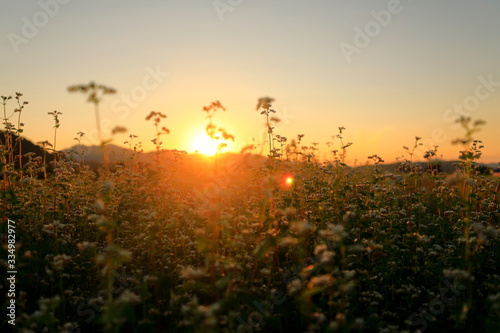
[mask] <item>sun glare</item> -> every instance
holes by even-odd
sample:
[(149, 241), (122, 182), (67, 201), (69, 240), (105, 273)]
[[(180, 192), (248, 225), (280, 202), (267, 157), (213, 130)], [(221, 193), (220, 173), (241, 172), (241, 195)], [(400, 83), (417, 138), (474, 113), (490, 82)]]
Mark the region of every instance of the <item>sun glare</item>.
[(282, 179), (283, 179), (283, 185), (286, 187), (291, 187), (294, 183), (295, 181), (293, 175), (289, 174), (285, 174), (287, 175), (284, 175)]
[(216, 154), (217, 150), (217, 143), (212, 140), (204, 133), (200, 133), (200, 134), (196, 136), (193, 142), (192, 147), (193, 151), (206, 155), (211, 156)]

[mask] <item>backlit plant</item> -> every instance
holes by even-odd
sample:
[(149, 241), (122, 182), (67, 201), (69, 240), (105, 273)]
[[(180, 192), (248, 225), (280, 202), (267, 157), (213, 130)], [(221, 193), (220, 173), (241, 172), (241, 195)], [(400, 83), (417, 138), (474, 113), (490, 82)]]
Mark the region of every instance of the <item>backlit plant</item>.
[[(42, 154), (20, 151), (13, 135), (24, 134), (19, 116), (14, 126), (8, 97), (2, 97), (4, 133), (0, 147), (3, 183), (1, 200), (2, 218), (16, 220), (18, 265), (16, 330), (27, 332), (398, 332), (434, 331), (495, 332), (500, 326), (499, 226), (500, 222), (499, 179), (480, 166), (482, 143), (475, 138), (482, 123), (461, 119), (466, 135), (457, 142), (463, 145), (456, 173), (444, 174), (436, 167), (437, 147), (417, 156), (420, 139), (416, 136), (413, 148), (402, 148), (409, 155), (391, 171), (379, 154), (368, 156), (367, 166), (349, 167), (344, 127), (328, 146), (330, 159), (320, 160), (319, 143), (309, 143), (303, 133), (290, 140), (274, 132), (270, 98), (260, 99), (258, 108), (265, 116), (268, 157), (252, 154), (219, 154), (217, 169), (197, 154), (189, 155), (166, 149), (160, 140), (170, 131), (161, 124), (167, 116), (155, 110), (145, 117), (154, 124), (153, 138), (156, 152), (142, 153), (140, 139), (130, 133), (125, 161), (109, 160), (109, 171), (102, 174), (90, 169), (83, 155), (78, 163), (61, 151), (56, 163), (49, 162), (60, 138), (58, 111), (53, 113), (55, 128), (46, 130), (54, 141), (41, 141)], [(213, 122), (214, 113), (225, 109), (218, 101), (203, 108), (207, 116), (206, 134), (220, 143), (233, 137)], [(71, 88), (89, 95), (89, 99), (96, 107), (97, 125), (100, 97), (115, 90), (100, 85), (90, 84)], [(6, 250), (2, 246), (0, 264), (5, 269)], [(1, 332), (11, 328), (3, 319)], [(0, 292), (6, 293), (6, 283), (0, 283)], [(84, 134), (79, 132), (75, 140), (80, 143)], [(21, 153), (27, 162), (18, 163)], [(428, 162), (419, 165), (420, 157)], [(114, 134), (125, 131), (119, 127)]]

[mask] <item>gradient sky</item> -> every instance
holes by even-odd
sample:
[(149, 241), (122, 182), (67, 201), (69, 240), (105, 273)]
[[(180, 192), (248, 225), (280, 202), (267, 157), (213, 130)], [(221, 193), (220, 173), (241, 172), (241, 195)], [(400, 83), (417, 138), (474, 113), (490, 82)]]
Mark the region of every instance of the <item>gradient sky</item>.
[[(325, 143), (344, 125), (344, 141), (354, 143), (348, 152), (348, 162), (364, 163), (369, 155), (377, 154), (389, 162), (404, 154), (403, 145), (412, 146), (416, 135), (422, 137), (429, 147), (439, 145), (439, 155), (446, 159), (457, 159), (460, 148), (450, 143), (464, 132), (452, 122), (460, 113), (486, 121), (487, 125), (475, 136), (485, 144), (483, 162), (500, 162), (498, 135), (500, 125), (500, 0), (391, 1), (261, 0), (67, 1), (58, 0), (24, 1), (2, 0), (0, 14), (0, 95), (13, 95), (18, 90), (29, 103), (23, 114), (26, 137), (34, 141), (52, 140), (52, 118), (46, 113), (54, 110), (61, 111), (58, 150), (72, 146), (77, 132), (91, 133), (96, 128), (93, 109), (82, 94), (68, 94), (66, 86), (94, 81), (117, 89), (119, 93), (105, 97), (101, 109), (104, 127), (124, 126), (141, 140), (146, 151), (152, 149), (153, 125), (143, 120), (152, 109), (168, 115), (164, 124), (172, 133), (163, 140), (165, 147), (191, 151), (193, 138), (203, 131), (206, 123), (202, 107), (218, 99), (228, 110), (216, 115), (214, 121), (236, 136), (234, 150), (251, 143), (253, 138), (262, 142), (264, 118), (255, 110), (258, 97), (270, 96), (276, 99), (273, 105), (282, 121), (276, 128), (277, 133), (290, 138), (305, 133), (304, 143), (319, 142), (324, 155), (328, 150)], [(127, 134), (114, 136), (113, 144), (121, 144), (128, 139)], [(88, 143), (97, 143), (89, 134)], [(14, 103), (9, 103), (8, 110), (14, 109)]]

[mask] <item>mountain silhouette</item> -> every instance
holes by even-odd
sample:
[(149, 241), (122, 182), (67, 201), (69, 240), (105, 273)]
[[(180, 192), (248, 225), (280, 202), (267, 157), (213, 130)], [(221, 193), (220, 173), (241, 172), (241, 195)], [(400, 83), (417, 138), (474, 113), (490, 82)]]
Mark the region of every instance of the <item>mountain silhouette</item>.
[[(33, 153), (35, 154), (32, 158), (39, 156), (43, 158), (44, 154), (44, 149), (40, 146), (23, 137), (20, 137), (14, 134), (11, 134), (12, 144), (14, 148), (13, 150), (13, 154), (15, 158), (15, 162), (14, 165), (17, 170), (19, 166), (18, 160), (19, 152), (23, 155), (21, 159), (23, 166), (30, 160), (25, 154), (29, 153)], [(46, 164), (50, 164), (54, 160), (54, 156), (52, 153), (45, 151)], [(4, 131), (0, 131), (0, 145), (6, 145), (6, 134)], [(7, 156), (7, 154), (4, 155)]]

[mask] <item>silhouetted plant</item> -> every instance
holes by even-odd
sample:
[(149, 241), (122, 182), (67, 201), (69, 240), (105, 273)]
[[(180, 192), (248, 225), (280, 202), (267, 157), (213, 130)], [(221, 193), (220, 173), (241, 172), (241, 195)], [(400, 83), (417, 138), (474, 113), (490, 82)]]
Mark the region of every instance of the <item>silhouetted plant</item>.
[(214, 116), (217, 111), (226, 111), (225, 107), (217, 100), (213, 102), (209, 105), (203, 107), (203, 111), (207, 113), (208, 123), (205, 130), (207, 135), (214, 143), (217, 149), (217, 153), (220, 153), (227, 145), (228, 140), (234, 141), (234, 136), (228, 133), (225, 129), (214, 124), (213, 119)]
[(271, 117), (270, 116), (271, 113), (276, 113), (276, 110), (271, 109), (272, 105), (271, 104), (275, 99), (268, 97), (262, 97), (264, 98), (259, 98), (256, 110), (259, 110), (260, 108), (264, 109), (259, 113), (266, 116), (266, 128), (268, 136), (269, 152), (268, 157), (273, 158), (277, 156), (277, 152), (276, 152), (274, 147), (273, 132), (274, 128), (272, 125), (273, 120), (279, 118)]
[[(3, 179), (10, 182), (1, 191), (0, 211), (5, 219), (16, 220), (16, 261), (19, 265), (16, 281), (16, 330), (29, 332), (224, 332), (414, 332), (425, 322), (430, 331), (498, 332), (499, 241), (499, 177), (481, 173), (482, 143), (474, 138), (473, 122), (465, 122), (466, 135), (458, 172), (450, 175), (420, 172), (416, 169), (388, 171), (381, 156), (373, 155), (368, 158), (372, 166), (347, 168), (343, 126), (328, 148), (337, 150), (334, 161), (320, 162), (318, 143), (305, 144), (303, 133), (289, 142), (273, 132), (266, 135), (275, 146), (270, 146), (270, 156), (225, 156), (217, 170), (211, 170), (209, 162), (198, 155), (187, 156), (172, 152), (171, 166), (157, 169), (151, 160), (137, 158), (140, 148), (134, 135), (129, 135), (128, 147), (134, 150), (137, 163), (121, 163), (100, 178), (78, 163), (59, 157), (54, 175), (45, 171), (49, 151), (57, 149), (43, 140), (44, 157), (28, 152), (22, 169), (16, 169), (17, 156), (9, 157), (16, 142), (1, 141)], [(160, 139), (169, 132), (160, 124), (167, 116), (154, 111), (147, 117), (154, 122), (156, 157), (163, 147)], [(223, 141), (225, 136), (209, 118), (208, 133)], [(436, 156), (436, 149), (426, 152), (425, 157), (430, 164)], [(0, 245), (0, 258), (9, 258), (8, 247)], [(53, 143), (59, 145), (61, 132), (55, 126)], [(10, 284), (0, 283), (0, 292), (5, 295)], [(4, 319), (0, 330), (7, 331), (11, 328)], [(123, 132), (123, 127), (113, 129), (113, 135)], [(36, 176), (42, 169), (46, 172), (42, 180)], [(7, 127), (14, 138), (16, 127)], [(212, 106), (218, 110), (223, 106), (215, 102)], [(80, 143), (83, 133), (78, 133), (76, 140)]]
[(97, 84), (93, 82), (88, 83), (90, 84), (73, 85), (68, 87), (68, 92), (80, 92), (88, 95), (87, 101), (94, 105), (96, 127), (100, 146), (103, 152), (104, 162), (104, 166), (106, 173), (109, 168), (109, 159), (105, 145), (111, 140), (107, 139), (104, 139), (102, 134), (101, 125), (100, 112), (99, 105), (104, 95), (113, 94), (117, 93), (115, 89), (101, 84)]

